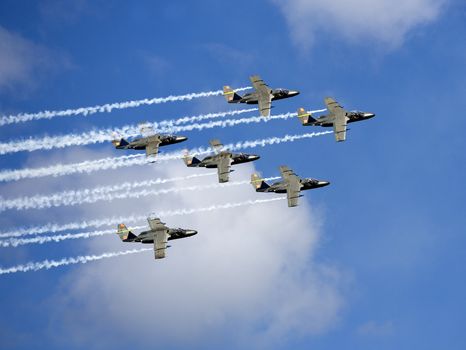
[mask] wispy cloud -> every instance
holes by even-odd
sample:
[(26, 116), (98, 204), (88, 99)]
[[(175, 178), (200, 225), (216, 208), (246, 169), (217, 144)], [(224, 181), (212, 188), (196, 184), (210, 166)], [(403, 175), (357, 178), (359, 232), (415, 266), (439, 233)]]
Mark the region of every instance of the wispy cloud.
[(276, 0), (272, 0), (283, 12), (290, 28), (292, 38), (296, 45), (304, 51), (309, 50), (320, 34), (328, 34), (354, 42), (377, 43), (389, 48), (397, 47), (403, 43), (407, 34), (417, 26), (430, 23), (439, 16), (442, 6), (447, 0), (374, 0), (370, 1), (364, 0), (338, 0), (334, 1), (314, 0), (290, 0), (285, 2)]
[(0, 90), (10, 90), (19, 86), (25, 86), (30, 87), (34, 85), (34, 80), (38, 74), (50, 68), (51, 64), (51, 54), (49, 50), (43, 46), (35, 43), (14, 32), (8, 30), (0, 25)]

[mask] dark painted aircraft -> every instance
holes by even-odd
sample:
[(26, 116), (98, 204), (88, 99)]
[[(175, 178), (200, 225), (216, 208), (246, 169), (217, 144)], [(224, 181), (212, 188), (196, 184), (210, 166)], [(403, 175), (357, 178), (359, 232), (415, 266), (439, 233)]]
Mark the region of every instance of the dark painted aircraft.
[(258, 104), (260, 113), (261, 115), (266, 117), (270, 116), (271, 105), (271, 101), (283, 99), (295, 96), (299, 94), (300, 91), (283, 89), (272, 89), (257, 75), (249, 77), (252, 83), (255, 91), (241, 96), (234, 91), (230, 86), (224, 86), (223, 89), (224, 95), (228, 103), (235, 103)]
[(189, 167), (194, 167), (217, 168), (218, 172), (218, 178), (220, 183), (229, 182), (229, 173), (234, 170), (230, 170), (231, 165), (240, 164), (257, 160), (261, 156), (242, 153), (233, 153), (227, 150), (224, 150), (222, 145), (219, 140), (215, 139), (210, 141), (210, 144), (213, 149), (215, 154), (206, 157), (202, 160), (195, 157), (190, 157), (189, 154), (185, 154), (184, 159), (185, 164)]
[(335, 136), (337, 142), (344, 141), (346, 140), (347, 123), (355, 122), (369, 119), (375, 117), (374, 113), (358, 111), (345, 111), (333, 98), (327, 97), (325, 101), (329, 114), (318, 117), (317, 119), (313, 118), (311, 113), (302, 108), (298, 108), (298, 116), (304, 126), (312, 126), (333, 127)]
[(257, 192), (263, 192), (286, 193), (289, 207), (294, 207), (298, 205), (298, 198), (301, 197), (300, 191), (312, 189), (326, 186), (330, 184), (328, 181), (323, 181), (310, 178), (300, 178), (290, 169), (286, 166), (280, 166), (280, 170), (283, 180), (270, 185), (268, 184), (256, 174), (251, 175), (251, 183), (256, 191)]
[(147, 128), (141, 127), (141, 134), (143, 134), (143, 138), (137, 138), (133, 140), (129, 141), (123, 138), (116, 139), (112, 142), (116, 149), (124, 149), (145, 150), (147, 158), (148, 156), (154, 157), (157, 155), (159, 147), (179, 143), (187, 140), (187, 137), (182, 136), (170, 135), (165, 135), (154, 133), (151, 128)]
[(142, 232), (137, 236), (127, 228), (125, 224), (118, 224), (117, 233), (123, 242), (137, 242), (146, 244), (153, 243), (154, 245), (154, 253), (155, 259), (165, 258), (165, 249), (171, 246), (167, 246), (168, 241), (192, 236), (198, 233), (197, 231), (178, 228), (169, 228), (157, 218), (147, 218), (150, 230)]

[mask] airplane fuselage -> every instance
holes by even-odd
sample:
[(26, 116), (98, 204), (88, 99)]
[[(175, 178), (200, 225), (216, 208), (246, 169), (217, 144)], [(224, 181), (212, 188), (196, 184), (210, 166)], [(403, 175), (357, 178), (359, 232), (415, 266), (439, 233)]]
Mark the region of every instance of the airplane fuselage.
[[(301, 188), (300, 190), (307, 190), (326, 186), (330, 184), (328, 181), (322, 181), (310, 178), (302, 178), (301, 180), (300, 178)], [(263, 190), (256, 190), (262, 192), (263, 192), (286, 193), (288, 188), (287, 182), (285, 181), (282, 181), (274, 183), (267, 188)]]
[[(178, 228), (174, 229), (170, 228), (168, 231), (168, 239), (166, 240), (173, 240), (182, 238), (186, 238), (194, 235), (197, 234), (197, 231)], [(146, 244), (153, 243), (154, 243), (155, 231), (147, 230), (149, 231), (144, 231), (139, 234), (132, 242), (138, 242)]]
[[(277, 100), (283, 99), (295, 96), (299, 94), (299, 91), (293, 90), (280, 89), (276, 89), (271, 92), (272, 97), (271, 99), (272, 101)], [(239, 103), (254, 104), (258, 104), (259, 96), (260, 95), (256, 92), (252, 92), (244, 95), (241, 98), (237, 100), (232, 100), (228, 102), (230, 103)]]
[(220, 158), (224, 157), (228, 157), (232, 158), (231, 166), (232, 165), (240, 164), (249, 162), (254, 161), (260, 158), (260, 156), (256, 155), (241, 153), (236, 153), (222, 152), (215, 155), (205, 157), (200, 163), (189, 165), (194, 167), (217, 168)]
[(160, 142), (159, 146), (164, 146), (179, 143), (187, 140), (187, 137), (182, 136), (170, 135), (154, 135), (152, 136), (144, 137), (135, 139), (125, 145), (116, 146), (117, 149), (128, 149), (141, 150), (145, 150), (148, 144), (152, 142)]
[[(359, 112), (346, 112), (347, 123), (351, 123), (365, 120), (373, 118), (375, 115), (374, 113), (362, 112), (357, 111)], [(334, 116), (332, 115), (324, 115), (319, 117), (316, 121), (311, 121), (303, 125), (309, 125), (327, 127), (333, 127)]]

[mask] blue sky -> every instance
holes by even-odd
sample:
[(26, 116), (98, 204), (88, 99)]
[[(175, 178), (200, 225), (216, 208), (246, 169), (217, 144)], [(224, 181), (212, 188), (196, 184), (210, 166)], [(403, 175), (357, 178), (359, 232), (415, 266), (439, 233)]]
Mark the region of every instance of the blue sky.
[[(106, 103), (221, 89), (224, 84), (247, 87), (249, 74), (260, 74), (270, 86), (301, 90), (299, 97), (274, 103), (273, 114), (293, 112), (299, 107), (322, 109), (324, 96), (333, 96), (346, 108), (374, 111), (376, 118), (351, 126), (346, 143), (335, 143), (332, 135), (253, 150), (262, 157), (253, 167), (267, 176), (276, 175), (280, 164), (287, 164), (300, 175), (330, 180), (331, 186), (306, 193), (299, 210), (279, 206), (258, 208), (249, 225), (242, 223), (234, 233), (214, 242), (201, 237), (174, 245), (165, 265), (156, 265), (149, 253), (135, 262), (129, 257), (43, 271), (7, 275), (0, 277), (0, 342), (3, 348), (128, 348), (159, 344), (165, 348), (263, 347), (282, 349), (360, 349), (465, 348), (466, 309), (464, 203), (465, 143), (463, 135), (466, 88), (465, 5), (458, 1), (411, 0), (395, 6), (384, 0), (362, 7), (360, 0), (338, 2), (328, 8), (317, 1), (290, 1), (288, 5), (275, 1), (221, 3), (217, 1), (155, 3), (143, 0), (137, 4), (77, 1), (66, 5), (54, 0), (33, 3), (5, 1), (0, 5), (0, 111), (2, 115), (90, 106)], [(51, 135), (242, 108), (225, 104), (222, 96), (118, 111), (86, 117), (59, 118), (0, 127), (1, 142), (32, 136)], [(150, 293), (158, 303), (176, 304), (181, 285), (169, 278), (194, 274), (180, 252), (190, 252), (203, 242), (218, 251), (234, 249), (243, 244), (234, 261), (212, 260), (212, 275), (196, 276), (208, 284), (186, 284), (189, 304), (196, 304), (196, 296), (207, 295), (203, 303), (215, 305), (215, 312), (195, 315), (187, 309), (185, 317), (202, 326), (183, 333), (183, 312), (152, 309), (126, 315), (131, 299), (148, 293), (144, 272), (161, 279), (167, 291), (163, 298), (156, 287)], [(143, 179), (147, 166), (98, 174), (31, 180), (1, 184), (2, 197), (8, 198)], [(122, 248), (120, 243), (108, 236), (91, 240), (1, 249), (0, 266)], [(84, 220), (96, 212), (110, 214), (110, 205), (122, 211), (127, 201), (45, 210), (4, 211), (0, 217), (3, 230), (26, 225)], [(106, 144), (49, 151), (23, 152), (0, 156), (2, 170), (122, 155)], [(203, 146), (214, 136), (227, 142), (316, 131), (291, 120), (188, 133), (187, 147)], [(114, 264), (139, 271), (141, 276), (128, 291), (135, 293), (105, 304), (105, 294), (97, 289), (131, 282), (105, 275)], [(268, 265), (260, 263), (263, 251), (264, 261), (274, 261), (272, 252), (285, 268), (262, 284), (252, 277), (239, 287), (234, 281), (242, 279), (230, 267), (247, 261), (258, 274), (268, 275)], [(275, 315), (287, 296), (286, 281), (313, 303)], [(194, 198), (153, 199), (137, 211), (144, 215), (173, 203), (196, 206)], [(248, 208), (230, 213), (203, 215), (191, 220), (221, 222), (246, 218)], [(249, 289), (275, 297), (256, 310), (252, 306), (261, 299), (234, 298)], [(180, 326), (138, 340), (133, 334), (164, 323)], [(276, 253), (277, 245), (293, 246), (295, 257)], [(163, 176), (187, 170), (175, 164), (163, 174), (163, 164), (156, 165)], [(280, 232), (280, 241), (256, 233), (262, 230)], [(208, 290), (210, 283), (226, 291), (223, 299)], [(195, 223), (175, 216), (168, 222), (174, 226)], [(250, 168), (235, 172), (236, 180), (247, 178)], [(312, 319), (305, 327), (293, 320)], [(312, 231), (312, 242), (302, 232)], [(242, 256), (257, 251), (259, 257)], [(300, 251), (299, 242), (310, 249)], [(215, 199), (227, 201), (226, 195)]]

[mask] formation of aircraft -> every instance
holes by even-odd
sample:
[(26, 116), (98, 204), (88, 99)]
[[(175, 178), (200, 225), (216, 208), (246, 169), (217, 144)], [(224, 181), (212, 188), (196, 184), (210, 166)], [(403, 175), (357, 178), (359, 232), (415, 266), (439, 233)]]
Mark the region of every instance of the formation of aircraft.
[(248, 93), (243, 96), (241, 96), (237, 93), (229, 86), (223, 86), (223, 93), (228, 103), (235, 103), (258, 104), (260, 113), (262, 116), (266, 117), (270, 116), (271, 104), (272, 100), (279, 100), (295, 96), (299, 94), (299, 91), (295, 90), (281, 89), (271, 89), (258, 75), (250, 76), (250, 80), (255, 90), (254, 92)]
[[(365, 120), (375, 117), (374, 113), (358, 111), (346, 111), (333, 97), (326, 97), (324, 101), (327, 108), (328, 114), (315, 118), (303, 108), (298, 109), (298, 116), (303, 126), (310, 126), (333, 127), (336, 142), (346, 141), (347, 123)], [(251, 174), (251, 183), (256, 192), (269, 192), (287, 194), (288, 207), (296, 207), (302, 191), (328, 186), (331, 182), (309, 178), (302, 178), (297, 175), (287, 166), (280, 166), (281, 181), (269, 184), (257, 174)], [(169, 240), (189, 237), (198, 233), (194, 230), (169, 228), (157, 218), (147, 218), (150, 229), (137, 235), (132, 232), (123, 224), (119, 224), (117, 232), (123, 242), (153, 243), (155, 259), (165, 258), (165, 252)], [(214, 154), (201, 159), (186, 153), (183, 158), (186, 166), (193, 167), (216, 168), (218, 173), (218, 182), (224, 183), (229, 181), (229, 174), (233, 171), (230, 166), (254, 161), (259, 159), (260, 155), (241, 153), (234, 153), (225, 148), (218, 139), (214, 139), (209, 142)], [(223, 93), (228, 103), (258, 104), (261, 116), (268, 117), (272, 108), (271, 101), (297, 96), (300, 91), (283, 89), (271, 89), (257, 74), (249, 77), (255, 90), (242, 96), (228, 86), (223, 86)], [(117, 149), (124, 149), (145, 150), (147, 157), (155, 157), (160, 146), (164, 146), (186, 141), (188, 137), (172, 135), (163, 135), (143, 127), (141, 133), (143, 137), (128, 141), (122, 137), (111, 141)]]
[(190, 237), (197, 234), (196, 230), (176, 228), (169, 228), (158, 218), (147, 218), (150, 230), (144, 231), (137, 235), (130, 231), (125, 224), (119, 224), (117, 228), (117, 233), (123, 242), (137, 242), (145, 244), (150, 244), (151, 242), (154, 246), (154, 255), (155, 259), (160, 259), (165, 258), (165, 254), (166, 248), (171, 247), (167, 245), (167, 241)]
[(217, 168), (218, 174), (218, 180), (221, 184), (229, 181), (229, 174), (234, 170), (230, 170), (231, 165), (241, 164), (257, 160), (260, 156), (251, 154), (241, 153), (233, 153), (223, 148), (223, 146), (218, 139), (210, 140), (210, 144), (214, 151), (215, 154), (205, 157), (202, 161), (195, 157), (190, 157), (188, 153), (185, 154), (184, 159), (185, 164), (189, 167), (194, 167)]
[(366, 120), (374, 117), (376, 115), (370, 112), (354, 111), (347, 111), (340, 106), (332, 97), (326, 97), (324, 101), (329, 113), (326, 115), (321, 116), (316, 119), (312, 117), (311, 113), (309, 113), (303, 108), (298, 108), (298, 117), (303, 125), (307, 126), (309, 125), (314, 126), (333, 127), (335, 137), (337, 142), (345, 141), (346, 139), (347, 123), (349, 123)]
[(294, 173), (288, 166), (280, 166), (280, 172), (283, 180), (270, 185), (263, 180), (256, 173), (251, 175), (251, 184), (257, 192), (270, 192), (284, 194), (282, 193), (287, 193), (288, 207), (294, 207), (298, 205), (298, 199), (303, 196), (299, 193), (304, 190), (308, 190), (323, 187), (329, 185), (331, 182), (309, 178), (301, 178)]

